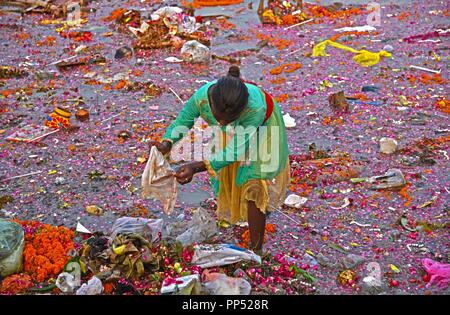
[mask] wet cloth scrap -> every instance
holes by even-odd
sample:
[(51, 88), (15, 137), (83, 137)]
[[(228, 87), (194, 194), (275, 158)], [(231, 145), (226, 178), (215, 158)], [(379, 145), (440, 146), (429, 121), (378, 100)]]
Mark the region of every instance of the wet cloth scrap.
[(312, 56), (316, 57), (329, 56), (325, 51), (327, 45), (333, 46), (333, 47), (344, 50), (349, 51), (356, 54), (352, 59), (360, 65), (365, 67), (369, 67), (377, 64), (381, 59), (383, 57), (392, 58), (392, 54), (382, 49), (380, 52), (372, 52), (365, 50), (357, 50), (352, 48), (330, 40), (326, 40), (314, 46), (313, 49)]

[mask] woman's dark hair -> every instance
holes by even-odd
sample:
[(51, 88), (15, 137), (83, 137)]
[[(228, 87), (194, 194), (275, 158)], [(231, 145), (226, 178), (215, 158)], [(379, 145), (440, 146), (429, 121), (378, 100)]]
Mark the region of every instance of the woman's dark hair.
[(216, 82), (211, 94), (211, 98), (214, 105), (215, 111), (229, 118), (236, 119), (245, 107), (247, 104), (249, 95), (247, 87), (240, 78), (240, 71), (238, 66), (230, 66), (227, 76), (223, 77)]

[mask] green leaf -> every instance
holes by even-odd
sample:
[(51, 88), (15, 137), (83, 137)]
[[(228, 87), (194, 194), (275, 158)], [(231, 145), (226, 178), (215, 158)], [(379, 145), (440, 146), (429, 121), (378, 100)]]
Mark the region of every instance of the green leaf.
[(366, 178), (352, 178), (349, 180), (353, 183), (357, 183), (364, 182), (366, 181)]
[(408, 226), (408, 219), (404, 217), (403, 216), (400, 220), (400, 222), (403, 227), (404, 228), (409, 231), (414, 232), (418, 230), (415, 227), (414, 229)]
[(27, 290), (33, 292), (38, 293), (42, 293), (47, 292), (52, 290), (57, 287), (56, 286), (55, 284), (51, 284), (51, 285), (40, 288), (38, 287), (34, 287)]
[(306, 271), (302, 269), (299, 269), (299, 273), (304, 277), (306, 281), (313, 283), (317, 281), (317, 279), (311, 275), (311, 274)]
[(343, 253), (346, 253), (347, 252), (343, 247), (339, 245), (334, 243), (330, 243), (329, 245), (328, 243), (328, 246)]

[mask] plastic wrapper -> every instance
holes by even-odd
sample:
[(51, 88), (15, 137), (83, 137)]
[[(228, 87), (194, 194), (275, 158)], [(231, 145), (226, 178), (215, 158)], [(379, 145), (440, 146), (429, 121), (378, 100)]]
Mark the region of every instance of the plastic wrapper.
[(207, 271), (205, 271), (204, 276), (204, 286), (208, 289), (210, 294), (215, 295), (249, 295), (251, 291), (251, 284), (246, 280), (242, 278), (238, 278), (230, 277), (224, 274), (220, 273), (210, 273)]
[(157, 199), (162, 203), (166, 214), (170, 214), (173, 210), (177, 196), (177, 182), (172, 169), (169, 163), (154, 145), (151, 149), (150, 155), (141, 179), (142, 189), (142, 197), (144, 198), (151, 197)]
[(249, 250), (230, 244), (222, 244), (208, 245), (204, 244), (202, 245), (198, 245), (194, 247), (194, 253), (191, 264), (197, 265), (203, 268), (207, 268), (217, 266), (221, 266), (231, 264), (238, 262), (242, 260), (247, 260), (254, 261), (261, 264), (261, 257), (257, 255), (253, 252)]
[(196, 31), (201, 24), (197, 23), (195, 17), (184, 14), (182, 9), (178, 7), (163, 7), (154, 12), (151, 16), (153, 20), (163, 19), (165, 24), (169, 29), (173, 30), (173, 33), (176, 34), (181, 32), (192, 33)]
[(371, 183), (370, 189), (387, 189), (400, 188), (406, 185), (406, 181), (403, 174), (400, 170), (396, 169), (390, 169), (384, 174), (386, 175), (377, 176), (370, 177), (368, 181)]
[(183, 246), (187, 246), (193, 244), (194, 242), (201, 243), (218, 233), (218, 229), (216, 224), (216, 220), (210, 215), (206, 209), (202, 208), (198, 208), (198, 209), (194, 214), (191, 221), (188, 224), (188, 229), (177, 237), (176, 240), (182, 242)]
[(186, 295), (190, 295), (190, 294), (195, 292), (195, 288), (200, 286), (200, 276), (197, 274), (192, 274), (194, 275), (190, 275), (182, 277), (176, 278), (176, 282), (167, 285), (163, 285), (161, 289), (161, 294), (169, 294)]
[(181, 49), (181, 57), (184, 61), (194, 63), (198, 63), (209, 62), (210, 58), (210, 51), (208, 47), (195, 40), (191, 40), (191, 41), (186, 42)]
[(56, 280), (55, 284), (62, 292), (67, 293), (73, 293), (76, 286), (76, 284), (75, 277), (71, 274), (66, 272), (62, 272), (64, 273), (59, 274)]
[(37, 142), (43, 139), (48, 135), (49, 135), (58, 131), (43, 125), (30, 124), (19, 128), (6, 138), (6, 140), (16, 142)]
[(379, 142), (380, 148), (380, 152), (386, 154), (390, 154), (394, 153), (397, 149), (398, 144), (396, 140), (392, 138), (390, 138), (382, 137)]
[(22, 268), (23, 259), (24, 239), (24, 233), (22, 227), (18, 224), (13, 222), (0, 219), (0, 276), (3, 277), (19, 272)]
[(288, 113), (284, 115), (283, 114), (283, 118), (286, 128), (292, 128), (296, 126), (296, 123), (294, 118), (290, 116), (290, 114)]
[(291, 194), (285, 199), (284, 204), (287, 206), (296, 208), (300, 208), (306, 203), (308, 199), (304, 197), (299, 196), (294, 194)]
[(110, 237), (110, 243), (119, 234), (138, 234), (142, 236), (147, 239), (151, 239), (153, 241), (157, 240), (160, 232), (162, 231), (163, 223), (163, 219), (149, 219), (143, 218), (125, 217), (117, 219), (113, 225)]
[(152, 18), (155, 20), (160, 19), (158, 18), (165, 17), (175, 19), (177, 15), (181, 14), (183, 11), (183, 9), (178, 7), (174, 7), (166, 6), (167, 7), (163, 7), (157, 10), (152, 14)]
[(76, 295), (98, 295), (102, 293), (103, 291), (103, 287), (102, 283), (100, 279), (94, 276), (87, 282), (89, 283), (85, 283), (76, 291)]

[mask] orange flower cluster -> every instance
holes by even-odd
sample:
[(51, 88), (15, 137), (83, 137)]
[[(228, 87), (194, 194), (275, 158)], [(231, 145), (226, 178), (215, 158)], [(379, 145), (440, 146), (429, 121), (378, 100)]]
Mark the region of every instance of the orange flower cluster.
[(424, 84), (434, 84), (432, 83), (443, 85), (447, 83), (447, 80), (446, 80), (442, 78), (440, 72), (438, 75), (437, 73), (432, 75), (425, 74), (421, 74), (420, 79), (418, 80)]
[(289, 95), (287, 94), (282, 94), (276, 97), (275, 98), (275, 99), (278, 103), (286, 101), (289, 97)]
[(217, 24), (221, 30), (228, 30), (235, 29), (236, 27), (236, 25), (228, 20), (227, 18), (218, 18), (216, 21)]
[(447, 81), (441, 77), (441, 74), (435, 73), (437, 74), (430, 75), (422, 73), (419, 78), (418, 78), (411, 74), (407, 76), (408, 81), (412, 84), (414, 84), (419, 80), (422, 84), (427, 85), (439, 84), (443, 85), (447, 83)]
[(410, 15), (411, 17), (411, 13), (407, 12), (402, 12), (401, 14), (397, 16), (397, 19), (400, 21), (406, 20)]
[(407, 183), (399, 192), (399, 195), (403, 197), (406, 201), (405, 200), (404, 206), (406, 207), (410, 206), (413, 200), (413, 199), (408, 192), (409, 187), (411, 187), (411, 183)]
[[(242, 242), (238, 244), (237, 245), (244, 248), (249, 248), (250, 242), (251, 244), (250, 237), (250, 232), (248, 228), (241, 236), (242, 238)], [(268, 234), (266, 233), (272, 234), (276, 232), (276, 228), (275, 224), (266, 224), (265, 229), (266, 234)], [(266, 242), (266, 235), (264, 237), (264, 242)]]
[(64, 38), (72, 39), (77, 42), (88, 42), (92, 41), (92, 36), (93, 36), (91, 32), (87, 31), (82, 32), (74, 31), (68, 32), (62, 31), (58, 33), (60, 34), (60, 36)]
[(286, 79), (284, 78), (276, 78), (278, 79), (269, 80), (270, 83), (275, 84), (282, 84), (286, 83)]
[(287, 64), (283, 64), (270, 70), (270, 74), (274, 75), (278, 75), (282, 73), (283, 72), (287, 73), (291, 73), (301, 68), (303, 66), (299, 63), (285, 63)]
[(275, 233), (276, 231), (276, 225), (274, 224), (269, 224), (271, 223), (267, 224), (266, 224), (265, 228), (265, 232), (268, 233)]
[(33, 286), (33, 282), (31, 278), (28, 274), (22, 274), (16, 274), (6, 277), (2, 282), (0, 288), (0, 293), (5, 294), (14, 294), (14, 295), (18, 294), (23, 293)]
[(334, 35), (329, 39), (332, 41), (337, 41), (340, 37), (354, 35), (357, 37), (364, 36), (362, 35), (366, 36), (370, 34), (373, 35), (378, 35), (378, 32), (368, 33), (370, 32), (364, 31), (366, 32), (352, 31), (347, 31), (349, 32), (344, 32), (338, 33)]
[(122, 17), (125, 12), (126, 14), (127, 10), (123, 8), (119, 8), (114, 10), (113, 10), (110, 15), (110, 16), (103, 18), (103, 21), (108, 22), (114, 21)]
[(59, 226), (59, 227), (41, 223), (34, 221), (19, 221), (25, 231), (24, 264), (24, 271), (29, 274), (34, 281), (42, 282), (51, 277), (56, 277), (62, 271), (64, 266), (70, 259), (68, 252), (74, 248), (73, 238), (74, 232), (65, 227)]
[(342, 125), (344, 121), (343, 120), (343, 119), (339, 117), (340, 118), (333, 118), (329, 116), (327, 116), (323, 118), (322, 124), (325, 125)]
[(307, 6), (306, 9), (307, 15), (312, 17), (319, 18), (338, 19), (345, 20), (352, 16), (357, 15), (365, 14), (369, 13), (358, 8), (351, 8), (343, 10), (332, 12), (328, 10), (324, 7), (318, 5), (314, 5), (312, 6)]
[(18, 33), (17, 36), (18, 39), (22, 42), (30, 38), (31, 36), (30, 34), (26, 33)]
[(238, 4), (243, 2), (243, 0), (194, 0), (190, 1), (186, 0), (182, 0), (181, 3), (182, 6), (188, 8), (193, 8), (195, 9), (204, 7), (219, 6), (233, 5)]
[(111, 283), (106, 283), (103, 285), (104, 289), (104, 293), (106, 294), (110, 294), (112, 293), (114, 289), (114, 285)]
[(357, 93), (351, 96), (355, 98), (356, 98), (364, 102), (367, 100), (367, 96), (365, 94), (361, 93)]
[(445, 113), (450, 114), (450, 101), (445, 99), (441, 100), (439, 100), (436, 104), (436, 108), (441, 111)]
[(39, 41), (37, 42), (37, 46), (54, 46), (56, 42), (56, 38), (53, 36), (47, 36), (43, 41)]
[(275, 46), (278, 50), (282, 50), (290, 46), (293, 42), (290, 40), (286, 40), (279, 37), (258, 33), (256, 35), (257, 39), (262, 40), (267, 40), (271, 45)]

